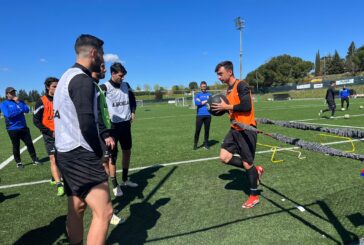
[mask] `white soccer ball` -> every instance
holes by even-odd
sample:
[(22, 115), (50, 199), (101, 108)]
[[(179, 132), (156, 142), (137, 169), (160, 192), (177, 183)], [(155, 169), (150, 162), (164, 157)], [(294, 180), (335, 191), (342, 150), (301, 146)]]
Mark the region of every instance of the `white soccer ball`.
[(346, 108), (341, 108), (342, 111), (346, 110), (344, 109)]
[(350, 117), (350, 115), (349, 114), (345, 114), (344, 117), (345, 119), (349, 119)]
[(363, 109), (364, 107), (364, 106), (363, 107), (362, 105), (358, 107), (361, 109)]

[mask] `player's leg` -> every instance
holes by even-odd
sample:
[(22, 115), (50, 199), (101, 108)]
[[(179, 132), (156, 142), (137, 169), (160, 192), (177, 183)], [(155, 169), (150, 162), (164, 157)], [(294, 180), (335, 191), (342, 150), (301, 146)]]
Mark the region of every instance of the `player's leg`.
[(345, 108), (344, 107), (344, 103), (345, 99), (343, 98), (341, 98), (341, 109)]
[(204, 117), (204, 127), (205, 131), (204, 138), (204, 147), (207, 149), (209, 149), (209, 133), (211, 121), (211, 116), (206, 116), (208, 117)]
[(68, 199), (68, 211), (66, 225), (69, 240), (70, 244), (82, 244), (84, 227), (83, 226), (83, 222), (84, 210), (85, 212), (87, 206), (85, 201), (81, 198), (76, 196), (69, 196)]
[(21, 162), (20, 153), (20, 134), (19, 130), (11, 130), (9, 131), (8, 132), (9, 136), (11, 140), (12, 144), (13, 155), (18, 168), (24, 168), (24, 166)]
[(123, 185), (126, 186), (132, 187), (136, 187), (139, 185), (129, 180), (128, 176), (128, 172), (130, 165), (132, 142), (131, 127), (130, 120), (123, 125), (122, 132), (123, 137), (120, 139), (120, 143), (122, 151), (122, 175)]
[(239, 157), (233, 155), (238, 152), (238, 150), (234, 135), (236, 134), (235, 130), (232, 129), (231, 128), (225, 137), (220, 150), (220, 159), (223, 163), (237, 167), (242, 168), (243, 168), (242, 159)]
[(87, 237), (87, 244), (104, 244), (106, 237), (109, 225), (111, 219), (113, 214), (113, 210), (110, 199), (108, 183), (104, 182), (95, 186), (90, 190), (85, 199), (86, 202), (92, 211), (92, 219), (91, 223)]
[(349, 107), (349, 98), (346, 98), (346, 109), (350, 108)]
[(30, 132), (29, 128), (25, 127), (27, 128), (22, 129), (22, 131), (21, 138), (23, 142), (24, 142), (27, 147), (28, 151), (30, 155), (34, 165), (40, 164), (39, 163), (36, 154), (36, 152), (32, 141)]
[(110, 157), (107, 163), (109, 167), (109, 176), (112, 186), (113, 193), (115, 197), (119, 197), (123, 195), (123, 193), (118, 183), (117, 178), (116, 170), (117, 170), (116, 166), (118, 151), (117, 144), (118, 146), (118, 134), (115, 134), (114, 137), (115, 141), (115, 145), (114, 149), (109, 151)]
[(203, 121), (202, 117), (198, 116), (196, 116), (196, 122), (194, 138), (194, 144), (193, 149), (196, 150), (197, 148), (200, 132), (202, 127)]

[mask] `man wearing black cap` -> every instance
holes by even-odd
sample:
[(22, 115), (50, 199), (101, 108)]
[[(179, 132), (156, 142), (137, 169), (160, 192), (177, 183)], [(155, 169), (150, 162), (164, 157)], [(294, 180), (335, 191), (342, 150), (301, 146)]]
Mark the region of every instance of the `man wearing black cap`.
[(20, 139), (24, 142), (32, 159), (34, 165), (38, 165), (39, 163), (37, 159), (36, 153), (33, 145), (30, 132), (27, 126), (25, 117), (23, 113), (29, 113), (29, 107), (22, 101), (16, 96), (16, 90), (12, 87), (8, 87), (5, 91), (6, 99), (1, 105), (1, 110), (5, 118), (6, 126), (9, 136), (12, 142), (13, 148), (13, 154), (18, 168), (22, 169), (24, 166), (21, 161), (20, 154)]

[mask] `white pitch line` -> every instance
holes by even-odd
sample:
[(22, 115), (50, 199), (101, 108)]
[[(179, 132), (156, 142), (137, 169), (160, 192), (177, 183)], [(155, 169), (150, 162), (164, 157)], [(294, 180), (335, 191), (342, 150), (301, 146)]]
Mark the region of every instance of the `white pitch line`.
[[(363, 129), (364, 129), (364, 127), (353, 126), (347, 125), (342, 125), (328, 124), (316, 123), (312, 123), (306, 122), (305, 124), (317, 125), (324, 126), (332, 126), (337, 127), (348, 128)], [(289, 122), (293, 122), (295, 121), (291, 121)]]
[[(312, 118), (310, 119), (294, 120), (289, 121), (292, 122), (296, 122), (294, 121), (299, 122), (311, 121), (318, 120), (329, 120), (326, 118)], [(364, 116), (364, 114), (358, 114), (354, 115), (350, 115), (350, 117), (359, 117)], [(343, 118), (344, 118), (344, 116), (337, 116), (332, 119)]]
[[(14, 160), (14, 156), (13, 155), (11, 156), (3, 162), (0, 165), (0, 171), (3, 168), (13, 160)], [(37, 142), (38, 140), (42, 138), (42, 135), (39, 136), (35, 139), (33, 140), (33, 144)], [(20, 154), (22, 154), (27, 148), (25, 145), (24, 147), (20, 149)]]
[[(190, 163), (193, 163), (207, 161), (219, 159), (219, 157), (210, 157), (208, 158), (203, 158), (191, 160), (181, 161), (168, 163), (160, 164), (155, 164), (143, 167), (139, 167), (130, 169), (129, 171), (135, 171), (142, 170), (150, 168), (163, 167), (178, 165)], [(0, 189), (4, 189), (17, 187), (34, 185), (39, 184), (45, 183), (49, 183), (49, 180), (39, 180), (41, 181), (28, 182), (16, 184), (6, 185), (0, 186)], [(356, 139), (354, 140), (337, 141), (335, 142), (325, 143), (322, 145), (329, 145), (340, 144), (344, 143), (360, 141), (364, 141), (364, 139)], [(287, 150), (298, 149), (301, 147), (288, 147), (284, 148), (277, 148), (276, 152), (277, 151), (282, 151)], [(266, 150), (262, 151), (256, 152), (256, 154), (261, 154), (270, 153), (273, 151), (271, 150)], [(116, 172), (120, 172), (122, 170), (120, 170)]]

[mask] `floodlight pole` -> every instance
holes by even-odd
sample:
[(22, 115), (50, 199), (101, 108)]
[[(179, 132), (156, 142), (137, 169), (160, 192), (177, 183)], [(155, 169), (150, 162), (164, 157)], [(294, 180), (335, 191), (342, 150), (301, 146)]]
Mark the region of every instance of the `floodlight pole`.
[(235, 25), (238, 31), (239, 29), (240, 33), (240, 80), (242, 80), (242, 31), (245, 26), (245, 22), (241, 17), (237, 17), (235, 20)]

